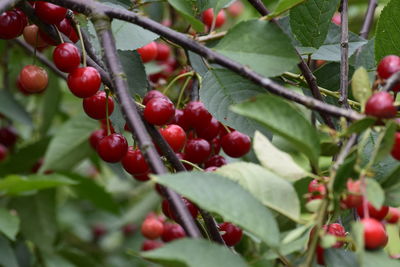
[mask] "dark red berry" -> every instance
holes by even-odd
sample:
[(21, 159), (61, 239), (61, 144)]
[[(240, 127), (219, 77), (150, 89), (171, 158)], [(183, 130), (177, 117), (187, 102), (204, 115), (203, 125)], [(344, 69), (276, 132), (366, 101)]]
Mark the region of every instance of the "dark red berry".
[[(382, 206), (379, 210), (374, 207), (371, 203), (367, 201), (367, 205), (369, 216), (375, 219), (380, 221), (384, 219), (388, 213), (389, 209), (389, 207), (387, 206)], [(362, 218), (364, 218), (364, 210), (363, 205), (365, 204), (363, 204), (357, 207), (357, 214)], [(366, 201), (365, 199), (364, 201)]]
[(145, 240), (142, 245), (142, 246), (141, 250), (144, 251), (148, 251), (156, 249), (162, 247), (164, 244), (162, 242), (154, 240)]
[(143, 182), (150, 180), (149, 173), (150, 175), (149, 171), (148, 173), (142, 174), (137, 174), (133, 175), (133, 178), (138, 181)]
[(121, 229), (125, 237), (127, 237), (132, 236), (135, 232), (137, 227), (135, 226), (137, 225), (131, 224), (127, 224), (123, 226), (122, 229)]
[(14, 127), (10, 126), (6, 126), (8, 127), (4, 127), (0, 128), (0, 144), (1, 144), (7, 147), (11, 147), (15, 145), (17, 141), (18, 137), (18, 135), (17, 131)]
[[(209, 8), (202, 13), (202, 20), (205, 25), (209, 28), (211, 28), (214, 17), (214, 12), (212, 8)], [(220, 27), (224, 24), (226, 19), (226, 15), (224, 10), (220, 10), (217, 15), (217, 17), (215, 23), (215, 28), (219, 28)]]
[(177, 224), (165, 223), (164, 228), (164, 229), (161, 239), (165, 242), (170, 242), (177, 239), (182, 238), (184, 238), (186, 235), (184, 230), (181, 226)]
[(156, 59), (158, 51), (157, 50), (157, 44), (154, 42), (152, 42), (142, 47), (137, 49), (137, 51), (141, 57), (143, 63), (146, 63)]
[(150, 170), (148, 165), (143, 155), (139, 149), (134, 149), (133, 147), (129, 147), (128, 151), (127, 152), (124, 156), (122, 160), (122, 164), (125, 170), (129, 173), (133, 175), (147, 174)]
[(250, 137), (242, 133), (237, 131), (232, 131), (234, 132), (229, 133), (223, 137), (222, 136), (221, 144), (222, 148), (227, 155), (234, 158), (242, 157), (243, 156), (249, 152), (251, 147), (251, 142)]
[(386, 222), (393, 224), (399, 223), (398, 222), (400, 218), (400, 210), (397, 208), (393, 207), (389, 207), (389, 209), (388, 213), (385, 218)]
[(213, 117), (208, 124), (201, 127), (194, 127), (196, 128), (196, 132), (198, 137), (201, 138), (208, 140), (211, 140), (218, 136), (218, 135), (220, 131), (219, 123), (217, 119)]
[(90, 144), (93, 149), (97, 150), (97, 146), (102, 139), (107, 136), (107, 131), (103, 129), (102, 129), (94, 131), (90, 136), (89, 139)]
[(68, 81), (67, 79), (68, 86), (72, 93), (76, 96), (82, 98), (86, 98), (95, 95), (98, 91), (101, 85), (101, 78), (99, 72), (95, 68), (91, 67), (82, 67), (80, 68), (75, 68), (68, 76)]
[(184, 130), (179, 126), (174, 124), (172, 124), (160, 129), (160, 132), (163, 137), (175, 152), (180, 152), (178, 151), (182, 150), (185, 145), (186, 141), (186, 134)]
[(215, 156), (215, 154), (219, 154), (219, 153), (221, 149), (221, 139), (217, 137), (213, 139), (212, 139), (210, 143), (212, 148), (212, 152)]
[(162, 204), (161, 202), (162, 210), (163, 214), (167, 217), (171, 219), (172, 219), (171, 211), (169, 203), (167, 199), (163, 199)]
[(204, 162), (208, 159), (211, 154), (211, 147), (208, 141), (198, 138), (196, 139), (192, 139), (188, 140), (185, 149), (185, 160), (187, 160), (193, 163), (197, 163), (199, 164)]
[(185, 121), (187, 122), (189, 126), (194, 127), (203, 127), (209, 124), (212, 118), (211, 114), (209, 113), (202, 102), (198, 101), (192, 101), (187, 104), (184, 110)]
[(18, 8), (14, 8), (14, 11), (19, 15), (22, 22), (23, 28), (25, 28), (27, 26), (29, 21), (28, 20), (27, 16), (25, 14), (22, 10)]
[(368, 100), (366, 104), (365, 110), (365, 114), (371, 116), (373, 116), (379, 118), (392, 118), (396, 116), (397, 110), (395, 106), (394, 105), (394, 99), (392, 95), (390, 93), (381, 91), (383, 92), (378, 92), (372, 95)]
[(400, 132), (396, 132), (395, 137), (395, 139), (391, 152), (392, 157), (398, 160), (400, 160)]
[(126, 140), (125, 137), (120, 134), (112, 134), (110, 135), (105, 137), (98, 143), (97, 147), (97, 151), (99, 155), (103, 160), (107, 162), (114, 163), (118, 162), (123, 158), (126, 153), (128, 149), (128, 145)]
[(8, 151), (7, 147), (3, 146), (5, 145), (0, 144), (0, 162), (4, 161), (7, 157), (8, 153)]
[[(346, 236), (346, 232), (344, 228), (341, 224), (336, 223), (332, 223), (332, 224), (322, 226), (326, 233), (333, 235), (337, 237), (344, 237)], [(339, 248), (343, 246), (345, 244), (341, 241), (337, 241), (333, 246), (335, 248)]]
[(364, 232), (364, 240), (365, 248), (371, 250), (379, 249), (379, 248), (383, 247), (387, 244), (388, 238), (384, 227), (380, 222), (373, 218), (365, 218), (359, 221), (363, 224)]
[(102, 237), (107, 233), (107, 230), (104, 225), (100, 224), (95, 224), (97, 225), (92, 226), (92, 235), (94, 240), (96, 241), (100, 239)]
[(241, 229), (233, 224), (228, 222), (223, 222), (225, 223), (219, 224), (219, 230), (224, 232), (222, 235), (222, 237), (225, 242), (227, 246), (234, 246), (239, 243), (242, 238), (243, 233)]
[[(177, 154), (176, 152), (176, 156), (181, 160), (187, 160), (185, 154), (183, 153), (178, 152)], [(192, 170), (193, 168), (193, 166), (189, 164), (185, 163), (183, 163), (184, 166), (186, 170)]]
[(317, 180), (315, 179), (313, 180), (312, 180), (308, 186), (308, 191), (310, 195), (308, 198), (308, 200), (320, 199), (324, 198), (324, 197), (326, 193), (326, 187)]
[(379, 77), (383, 79), (387, 79), (391, 77), (396, 72), (400, 71), (400, 57), (395, 55), (388, 55), (381, 60), (378, 65), (377, 70)]
[(79, 39), (79, 37), (75, 30), (72, 26), (67, 18), (64, 19), (58, 23), (56, 27), (58, 28), (60, 32), (64, 33), (73, 43), (76, 43)]
[(167, 61), (171, 53), (171, 48), (167, 45), (163, 43), (157, 43), (157, 55), (155, 59), (158, 61)]
[(186, 117), (184, 115), (184, 111), (180, 110), (181, 109), (177, 109), (176, 108), (175, 113), (173, 120), (172, 119), (171, 124), (175, 124), (180, 126), (180, 127), (186, 131), (190, 129), (190, 124), (186, 121)]
[(175, 114), (175, 109), (173, 103), (165, 99), (159, 98), (153, 98), (147, 103), (145, 108), (144, 111), (144, 117), (146, 120), (148, 122), (155, 125), (164, 125), (168, 123), (168, 122), (172, 120)]
[[(79, 67), (81, 59), (79, 50), (76, 46), (70, 43), (62, 43), (56, 47), (53, 53), (53, 60), (57, 68), (64, 72), (70, 73)], [(85, 78), (81, 77), (80, 81), (85, 80)], [(84, 84), (86, 85), (82, 85), (82, 86), (86, 86), (89, 84)], [(96, 72), (98, 71), (94, 69)], [(89, 96), (85, 96), (83, 97), (87, 97)], [(88, 72), (87, 70), (86, 73)], [(70, 80), (69, 78), (68, 81)]]
[(346, 197), (343, 198), (341, 202), (342, 207), (347, 208), (356, 208), (361, 205), (363, 201), (363, 197), (361, 193), (361, 182), (360, 180), (354, 181), (351, 179), (347, 182), (347, 191)]
[[(181, 198), (183, 202), (193, 218), (197, 218), (199, 211), (196, 205), (192, 203), (192, 202), (185, 198)], [(168, 213), (170, 218), (176, 221), (178, 221), (178, 217), (176, 213), (173, 210), (167, 201), (167, 204), (163, 204), (165, 205), (169, 208), (169, 212)]]
[(222, 156), (218, 155), (214, 155), (205, 162), (205, 168), (212, 167), (220, 167), (227, 164), (226, 159)]
[(146, 93), (145, 97), (144, 97), (142, 102), (145, 106), (151, 99), (155, 98), (159, 98), (168, 99), (168, 97), (166, 96), (161, 92), (157, 90), (150, 90), (150, 91)]
[(63, 20), (66, 16), (67, 12), (67, 9), (60, 6), (56, 5), (43, 1), (36, 1), (35, 4), (35, 12), (38, 17), (45, 22), (49, 24), (56, 24)]
[(46, 71), (42, 68), (38, 66), (34, 65), (26, 65), (21, 71), (19, 75), (19, 80), (21, 84), (21, 85), (24, 89), (25, 90), (30, 93), (38, 93), (43, 92), (46, 88), (48, 84), (48, 75)]
[[(105, 119), (106, 117), (106, 101), (107, 97), (105, 92), (103, 91), (99, 91), (94, 95), (83, 100), (83, 108), (86, 114), (90, 117), (97, 120)], [(112, 113), (114, 109), (114, 102), (112, 98), (108, 96), (108, 115), (110, 116)]]
[(143, 222), (141, 228), (141, 232), (143, 236), (149, 239), (153, 240), (159, 238), (163, 234), (164, 228), (164, 224), (157, 219), (155, 218), (146, 218)]
[(22, 17), (16, 12), (12, 10), (8, 11), (6, 11), (1, 14), (0, 15), (0, 39), (13, 39), (21, 35), (26, 25), (23, 17)]

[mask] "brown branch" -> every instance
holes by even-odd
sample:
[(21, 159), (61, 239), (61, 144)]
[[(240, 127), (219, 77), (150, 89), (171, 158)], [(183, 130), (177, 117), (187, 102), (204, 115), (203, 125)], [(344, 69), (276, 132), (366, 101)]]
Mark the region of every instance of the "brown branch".
[(367, 12), (366, 12), (364, 20), (361, 31), (359, 32), (360, 36), (366, 39), (367, 39), (374, 19), (375, 10), (377, 6), (377, 0), (369, 0)]
[(341, 7), (341, 53), (340, 76), (340, 92), (341, 96), (338, 101), (345, 109), (351, 109), (348, 102), (349, 72), (349, 68), (348, 55), (349, 57), (348, 49), (349, 43), (348, 45), (349, 40), (348, 17), (348, 0), (342, 0)]

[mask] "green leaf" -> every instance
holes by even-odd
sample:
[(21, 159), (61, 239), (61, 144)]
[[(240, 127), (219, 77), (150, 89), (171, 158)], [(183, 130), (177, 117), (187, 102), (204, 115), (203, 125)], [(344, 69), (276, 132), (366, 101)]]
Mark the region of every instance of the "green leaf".
[(399, 225), (397, 224), (386, 224), (385, 227), (388, 237), (388, 243), (386, 247), (387, 250), (390, 255), (396, 255), (400, 254), (400, 246)]
[(254, 136), (253, 147), (255, 153), (260, 163), (266, 168), (279, 175), (289, 181), (295, 181), (301, 178), (308, 176), (307, 172), (297, 164), (289, 154), (280, 150), (271, 143), (268, 138), (267, 138), (257, 131)]
[(20, 221), (18, 216), (14, 214), (12, 214), (7, 210), (3, 208), (0, 208), (0, 231), (5, 235), (11, 240), (15, 241), (16, 234), (18, 234)]
[(293, 33), (303, 46), (318, 48), (322, 46), (328, 33), (329, 27), (331, 23), (331, 19), (338, 7), (339, 0), (309, 0), (301, 4), (290, 10), (290, 24)]
[(129, 88), (130, 93), (133, 97), (137, 95), (143, 97), (147, 93), (149, 86), (144, 66), (140, 58), (139, 54), (135, 51), (124, 51), (118, 50), (118, 54), (122, 64), (128, 82)]
[(377, 209), (380, 209), (384, 203), (385, 199), (385, 194), (379, 183), (373, 179), (367, 179), (367, 185), (366, 189), (367, 197), (368, 201)]
[(383, 9), (380, 15), (377, 25), (375, 44), (375, 58), (377, 63), (384, 57), (391, 54), (398, 55), (400, 54), (400, 37), (398, 33), (400, 26), (398, 19), (400, 16), (400, 2), (395, 0), (391, 0)]
[(398, 124), (393, 121), (389, 121), (386, 126), (385, 130), (379, 135), (376, 146), (377, 152), (376, 150), (376, 155), (373, 162), (377, 162), (381, 160), (385, 157), (389, 155), (393, 147), (395, 138), (395, 134), (397, 130), (397, 125)]
[(1, 266), (10, 267), (19, 267), (16, 256), (12, 248), (10, 243), (7, 239), (0, 235), (0, 264)]
[(338, 267), (336, 266), (345, 267), (351, 267), (358, 266), (357, 264), (357, 260), (356, 255), (352, 252), (348, 250), (342, 249), (337, 249), (331, 248), (333, 249), (329, 249), (325, 250), (324, 256), (326, 264), (327, 267)]
[(203, 23), (199, 20), (197, 18), (201, 15), (199, 10), (196, 5), (196, 2), (189, 0), (168, 0), (168, 3), (182, 15), (184, 19), (188, 21), (196, 31), (202, 32), (204, 31), (204, 27)]
[(236, 183), (225, 177), (212, 173), (191, 172), (190, 175), (186, 173), (169, 174), (157, 177), (156, 182), (169, 187), (208, 211), (217, 213), (223, 217), (225, 221), (229, 221), (241, 227), (272, 247), (278, 246), (279, 242), (279, 230), (275, 220), (271, 212), (246, 190)]
[(108, 3), (112, 3), (117, 5), (121, 5), (121, 7), (126, 8), (132, 7), (131, 6), (132, 4), (130, 0), (100, 0), (100, 2), (103, 2), (107, 4)]
[(240, 103), (250, 98), (265, 92), (262, 88), (230, 71), (221, 69), (207, 71), (209, 72), (203, 77), (203, 83), (200, 92), (200, 99), (212, 115), (217, 118), (220, 122), (233, 128), (250, 136), (253, 136), (256, 130), (260, 130), (268, 135), (262, 126), (247, 118), (239, 115), (231, 111), (229, 108), (232, 105)]
[(62, 92), (60, 86), (60, 82), (59, 78), (54, 75), (51, 71), (49, 74), (49, 83), (52, 86), (46, 90), (43, 97), (43, 102), (41, 111), (41, 115), (42, 119), (40, 127), (40, 132), (42, 136), (45, 136), (52, 124), (53, 119), (57, 114), (61, 102), (62, 96)]
[(361, 105), (361, 107), (365, 107), (364, 106), (369, 97), (371, 96), (372, 92), (372, 87), (370, 83), (369, 76), (367, 71), (364, 67), (360, 67), (354, 72), (351, 83), (353, 96)]
[(274, 18), (282, 14), (292, 8), (302, 3), (307, 0), (280, 0), (275, 8), (273, 12), (268, 15), (267, 18), (268, 19)]
[(398, 267), (399, 265), (399, 261), (394, 259), (391, 259), (383, 250), (380, 250), (376, 251), (366, 251), (364, 255), (363, 261), (364, 267), (374, 267), (378, 266), (391, 267)]
[(366, 117), (362, 119), (354, 122), (347, 128), (345, 133), (349, 136), (354, 133), (358, 133), (358, 134), (364, 131), (375, 124), (376, 122), (376, 118), (370, 117)]
[(0, 190), (3, 194), (12, 195), (18, 195), (22, 193), (38, 190), (48, 189), (49, 188), (67, 185), (73, 185), (77, 183), (59, 174), (51, 174), (49, 175), (33, 175), (25, 176), (11, 175), (4, 178), (0, 180)]
[(272, 209), (288, 217), (293, 220), (298, 221), (300, 216), (300, 202), (293, 186), (289, 182), (258, 165), (251, 163), (239, 162), (220, 167), (216, 172), (217, 173), (231, 179), (239, 184), (246, 189), (263, 204)]
[(267, 129), (291, 142), (294, 147), (305, 154), (315, 166), (317, 166), (320, 149), (319, 138), (316, 130), (306, 118), (291, 104), (279, 97), (271, 95), (262, 95), (250, 101), (232, 107), (233, 111), (241, 115), (246, 116), (264, 125)]
[(25, 237), (33, 242), (38, 246), (45, 251), (53, 251), (53, 243), (56, 237), (57, 230), (56, 211), (56, 207), (55, 190), (45, 190), (47, 191), (42, 191), (35, 195), (27, 197), (19, 197), (12, 200), (12, 205), (17, 211), (21, 221), (21, 231)]
[(253, 20), (241, 22), (228, 31), (227, 35), (213, 48), (218, 52), (234, 60), (248, 66), (258, 73), (267, 77), (271, 77), (279, 75), (293, 68), (298, 63), (298, 57), (289, 39), (280, 28), (276, 25), (267, 21)]
[(92, 150), (88, 142), (88, 139), (91, 133), (98, 128), (98, 122), (89, 118), (84, 114), (81, 114), (73, 117), (62, 126), (55, 134), (46, 152), (43, 165), (39, 171), (50, 170), (69, 170), (92, 152)]
[(222, 246), (202, 239), (179, 239), (164, 246), (158, 249), (146, 252), (142, 252), (141, 256), (149, 260), (155, 261), (165, 266), (169, 266), (174, 267), (178, 266), (199, 267), (219, 267), (223, 266), (236, 267), (243, 267), (248, 266), (242, 258), (236, 253), (231, 252), (228, 248)]
[(91, 179), (74, 174), (70, 173), (64, 173), (67, 177), (77, 182), (77, 185), (71, 187), (77, 194), (81, 199), (86, 199), (93, 203), (97, 207), (104, 210), (115, 214), (119, 214), (119, 206), (114, 200), (111, 194), (105, 190), (105, 188), (101, 186)]
[(375, 71), (376, 66), (375, 59), (375, 50), (374, 52), (375, 46), (375, 39), (368, 40), (368, 43), (361, 48), (359, 53), (353, 54), (353, 55), (349, 63), (357, 68), (361, 66), (365, 68), (369, 71)]
[(199, 0), (201, 1), (197, 1), (197, 5), (198, 5), (201, 11), (205, 11), (204, 10), (209, 8), (213, 8), (215, 14), (217, 14), (221, 9), (230, 5), (230, 3), (234, 2), (236, 0)]
[(190, 51), (188, 51), (188, 55), (190, 63), (190, 64), (195, 71), (202, 76), (206, 75), (209, 69), (205, 63), (205, 61), (202, 57), (195, 53)]
[(6, 90), (0, 90), (0, 113), (4, 115), (12, 120), (14, 120), (31, 127), (33, 126), (32, 118), (22, 105), (18, 102), (10, 92)]

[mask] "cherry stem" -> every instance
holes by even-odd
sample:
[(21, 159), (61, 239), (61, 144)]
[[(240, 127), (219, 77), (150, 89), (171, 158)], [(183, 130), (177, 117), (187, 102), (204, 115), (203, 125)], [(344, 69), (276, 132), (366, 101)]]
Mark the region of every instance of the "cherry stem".
[(55, 27), (57, 33), (59, 37), (61, 43), (64, 43), (64, 41), (63, 37), (61, 33), (58, 29), (59, 28)]
[(195, 169), (199, 171), (203, 171), (201, 172), (205, 171), (197, 165), (189, 161), (182, 159), (180, 159), (180, 161), (191, 166)]
[(231, 131), (228, 126), (224, 125), (226, 124), (221, 123), (222, 125), (228, 133), (231, 133)]
[(180, 105), (184, 94), (185, 90), (187, 87), (192, 78), (193, 77), (188, 77), (185, 81), (185, 82), (182, 87), (180, 91), (180, 92), (177, 102), (176, 107), (178, 107), (178, 109)]
[(85, 42), (84, 42), (80, 26), (77, 22), (75, 25), (76, 27), (82, 48), (83, 65), (85, 68), (87, 65), (87, 55), (85, 47)]
[(106, 95), (106, 120), (107, 132), (107, 136), (111, 134), (110, 126), (109, 115), (109, 106), (108, 102), (109, 94), (109, 90), (105, 89)]
[(39, 36), (39, 31), (37, 31), (36, 36), (34, 49), (33, 56), (33, 61), (32, 65), (35, 65), (37, 53), (38, 40)]
[(179, 75), (174, 78), (162, 92), (165, 96), (166, 95), (169, 89), (180, 79), (187, 76), (193, 76), (194, 74), (194, 72), (190, 71), (192, 72), (187, 72)]

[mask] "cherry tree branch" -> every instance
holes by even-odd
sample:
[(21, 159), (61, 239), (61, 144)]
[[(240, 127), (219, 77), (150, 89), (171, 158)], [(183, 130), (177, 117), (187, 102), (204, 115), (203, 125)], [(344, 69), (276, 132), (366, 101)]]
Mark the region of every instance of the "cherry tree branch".
[(342, 116), (350, 120), (359, 120), (365, 116), (352, 110), (343, 109), (295, 92), (288, 89), (274, 82), (270, 79), (262, 76), (247, 67), (224, 56), (219, 54), (188, 37), (184, 34), (177, 32), (154, 21), (124, 9), (111, 7), (92, 0), (83, 1), (73, 0), (50, 0), (48, 1), (72, 9), (90, 16), (92, 13), (100, 11), (110, 17), (126, 21), (133, 23), (162, 36), (179, 45), (200, 55), (205, 58), (218, 64), (258, 84), (271, 93), (278, 95), (287, 99), (301, 104), (311, 109), (319, 111), (338, 117)]
[(400, 72), (396, 72), (398, 73), (393, 74), (390, 78), (386, 80), (386, 83), (382, 90), (383, 91), (389, 91), (393, 89), (396, 85), (400, 84)]
[(349, 78), (348, 80), (349, 72), (349, 68), (348, 55), (349, 57), (348, 48), (349, 37), (348, 20), (348, 0), (342, 0), (341, 5), (341, 53), (340, 76), (340, 89), (341, 97), (339, 98), (339, 102), (345, 109), (350, 109), (348, 101), (348, 94)]
[(361, 31), (359, 32), (360, 36), (366, 39), (367, 39), (374, 19), (375, 10), (377, 6), (377, 0), (369, 0), (367, 12), (366, 12), (364, 20)]

